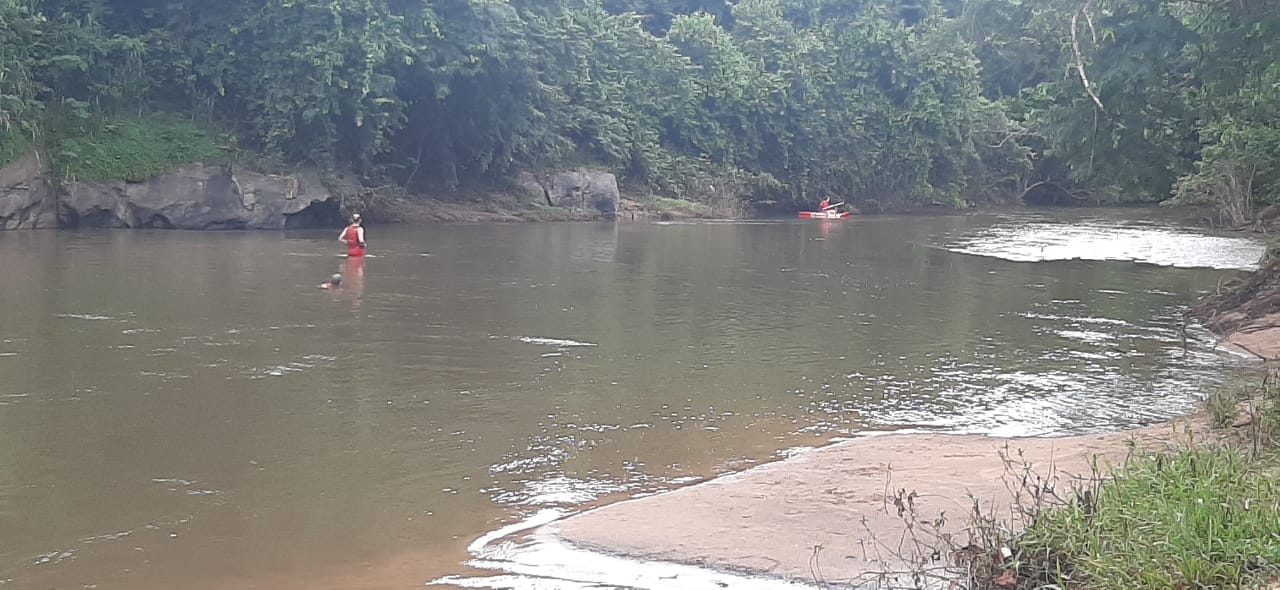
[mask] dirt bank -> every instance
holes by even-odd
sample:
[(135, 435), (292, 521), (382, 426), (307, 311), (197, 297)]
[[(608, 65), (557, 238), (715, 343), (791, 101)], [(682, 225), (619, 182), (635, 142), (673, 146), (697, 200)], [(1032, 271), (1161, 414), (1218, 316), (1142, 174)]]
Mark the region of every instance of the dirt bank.
[(1226, 344), (1270, 362), (1280, 360), (1280, 258), (1273, 249), (1268, 252), (1260, 270), (1227, 280), (1218, 286), (1216, 293), (1204, 299), (1189, 312), (1189, 316), (1223, 337)]
[[(1145, 448), (1158, 448), (1185, 437), (1187, 431), (1205, 432), (1203, 416), (1128, 432), (1057, 438), (998, 439), (981, 436), (913, 434), (876, 436), (840, 443), (711, 481), (666, 493), (609, 505), (548, 525), (545, 530), (578, 547), (615, 554), (795, 579), (840, 582), (873, 581), (878, 572), (907, 570), (907, 560), (931, 555), (940, 538), (930, 530), (955, 536), (956, 547), (967, 544), (965, 528), (977, 498), (984, 514), (1009, 517), (1013, 493), (1025, 473), (1032, 473), (1065, 493), (1074, 478), (1091, 475), (1094, 465), (1119, 465), (1130, 453), (1130, 440)], [(948, 556), (944, 548), (930, 567), (941, 567)]]

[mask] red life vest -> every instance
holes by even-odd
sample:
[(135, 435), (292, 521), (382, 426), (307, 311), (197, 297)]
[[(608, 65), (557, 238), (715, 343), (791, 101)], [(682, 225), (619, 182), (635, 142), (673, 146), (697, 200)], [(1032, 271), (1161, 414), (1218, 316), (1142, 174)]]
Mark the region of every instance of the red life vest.
[(360, 241), (359, 226), (352, 224), (345, 229), (344, 236), (344, 240), (346, 241), (348, 250), (346, 254), (350, 257), (361, 257), (365, 255), (364, 249)]

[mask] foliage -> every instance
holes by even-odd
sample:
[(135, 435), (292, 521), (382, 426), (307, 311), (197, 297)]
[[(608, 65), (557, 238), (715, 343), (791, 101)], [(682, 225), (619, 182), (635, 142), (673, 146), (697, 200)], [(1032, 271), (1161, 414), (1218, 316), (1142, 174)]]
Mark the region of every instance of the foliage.
[(42, 33), (43, 25), (39, 14), (32, 12), (28, 3), (13, 0), (0, 0), (0, 133), (10, 133), (25, 127), (33, 113), (40, 105), (36, 98), (37, 86), (32, 76), (32, 67), (37, 63), (32, 51), (35, 39)]
[(340, 0), (322, 3), (277, 0), (126, 2), (121, 0), (0, 0), (0, 130), (18, 127), (37, 137), (42, 127), (164, 111), (234, 130), (245, 148), (285, 162), (348, 167), (410, 189), (504, 180), (522, 169), (586, 163), (616, 170), (630, 183), (668, 196), (706, 200), (705, 188), (732, 185), (735, 199), (770, 207), (795, 208), (828, 196), (850, 201), (954, 204), (1053, 190), (1075, 199), (1111, 194), (1125, 200), (1166, 200), (1235, 206), (1229, 219), (1248, 217), (1252, 206), (1278, 199), (1276, 123), (1280, 108), (1280, 11), (1275, 0), (1196, 2), (1177, 0), (639, 0)]
[(1274, 462), (1257, 461), (1234, 449), (1198, 447), (1135, 459), (1078, 501), (1040, 515), (1019, 540), (1020, 559), (1038, 561), (1046, 555), (1063, 567), (1056, 573), (1050, 571), (1049, 582), (1064, 588), (1085, 586), (1098, 589), (1215, 588), (1242, 587), (1280, 572), (1280, 485), (1274, 481)]
[(1208, 140), (1203, 152), (1204, 159), (1196, 164), (1195, 171), (1182, 177), (1177, 184), (1173, 204), (1210, 204), (1216, 207), (1227, 224), (1240, 225), (1250, 220), (1258, 203), (1274, 203), (1280, 200), (1280, 125), (1274, 124), (1275, 119), (1256, 123), (1243, 122), (1231, 117), (1208, 125), (1201, 135)]
[(75, 135), (54, 134), (50, 154), (56, 170), (68, 178), (83, 181), (120, 180), (138, 182), (160, 175), (180, 165), (196, 162), (215, 164), (227, 159), (228, 155), (218, 144), (214, 134), (186, 120), (172, 116), (161, 115), (141, 118), (130, 118), (96, 122), (91, 126), (81, 127)]
[(702, 204), (679, 199), (660, 197), (656, 197), (652, 199), (652, 206), (659, 211), (670, 211), (689, 216), (696, 217), (700, 217), (707, 216), (710, 208)]
[(21, 131), (9, 131), (7, 132), (0, 132), (0, 166), (4, 166), (15, 161), (28, 153), (32, 145), (30, 136)]

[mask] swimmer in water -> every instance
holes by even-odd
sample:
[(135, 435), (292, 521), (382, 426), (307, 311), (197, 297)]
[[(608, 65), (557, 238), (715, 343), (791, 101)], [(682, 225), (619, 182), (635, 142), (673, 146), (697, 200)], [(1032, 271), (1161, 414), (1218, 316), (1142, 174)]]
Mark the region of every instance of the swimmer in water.
[(342, 274), (335, 274), (331, 276), (330, 280), (318, 286), (319, 288), (324, 289), (336, 289), (340, 287), (342, 280)]

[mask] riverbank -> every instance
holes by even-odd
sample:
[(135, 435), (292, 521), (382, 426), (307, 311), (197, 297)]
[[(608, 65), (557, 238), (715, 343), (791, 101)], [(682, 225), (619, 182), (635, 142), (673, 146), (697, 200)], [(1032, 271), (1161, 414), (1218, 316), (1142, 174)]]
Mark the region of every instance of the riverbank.
[[(1031, 588), (1061, 582), (1062, 575), (1098, 588), (1160, 588), (1209, 579), (1211, 587), (1230, 587), (1280, 575), (1280, 538), (1269, 540), (1267, 531), (1280, 530), (1280, 489), (1271, 483), (1280, 466), (1273, 447), (1280, 416), (1280, 392), (1266, 380), (1224, 392), (1209, 393), (1207, 409), (1179, 420), (1130, 431), (1055, 438), (1017, 438), (924, 434), (883, 435), (848, 441), (671, 492), (608, 505), (543, 527), (543, 532), (579, 548), (636, 559), (665, 561), (788, 580), (871, 588), (943, 587), (950, 580), (967, 579), (970, 588)], [(1280, 360), (1280, 261), (1272, 261), (1256, 272), (1228, 282), (1188, 313), (1220, 334), (1227, 345), (1270, 363)]]
[(1280, 360), (1280, 257), (1273, 246), (1266, 255), (1259, 271), (1223, 281), (1214, 293), (1200, 302), (1189, 312), (1189, 316), (1201, 322), (1211, 330), (1223, 337), (1224, 343), (1269, 363)]
[[(1099, 574), (1095, 588), (1174, 588), (1180, 580), (1244, 580), (1265, 572), (1280, 573), (1280, 544), (1268, 541), (1267, 531), (1280, 530), (1280, 488), (1271, 483), (1279, 465), (1273, 453), (1249, 454), (1230, 445), (1257, 436), (1260, 417), (1246, 413), (1215, 429), (1210, 411), (1133, 431), (1054, 438), (1021, 438), (920, 434), (886, 435), (843, 442), (739, 473), (658, 495), (615, 503), (544, 526), (541, 532), (580, 549), (644, 561), (670, 562), (741, 574), (845, 588), (942, 588), (959, 579), (969, 588), (1037, 588), (1056, 583), (1062, 571), (1085, 579), (1088, 566), (1126, 570), (1121, 578), (1159, 575), (1161, 570), (1192, 570), (1206, 546), (1221, 545), (1206, 572), (1174, 571), (1162, 582), (1112, 581)], [(1171, 541), (1167, 547), (1154, 543), (1157, 536)], [(1064, 553), (1065, 546), (1083, 554)]]
[[(741, 219), (750, 215), (742, 201), (722, 198), (699, 202), (663, 197), (639, 191), (624, 198), (615, 175), (605, 170), (582, 168), (523, 173), (512, 186), (459, 189), (438, 194), (408, 194), (399, 186), (368, 187), (355, 175), (312, 168), (277, 174), (217, 158), (197, 159), (191, 155), (209, 151), (175, 150), (163, 140), (135, 132), (119, 138), (116, 131), (104, 133), (92, 147), (106, 154), (93, 160), (130, 161), (130, 166), (71, 168), (64, 162), (52, 161), (47, 150), (27, 145), (23, 154), (0, 165), (0, 229), (149, 228), (205, 230), (246, 229), (300, 229), (341, 226), (352, 213), (361, 213), (369, 223), (476, 222), (725, 219)], [(137, 127), (163, 136), (170, 128)], [(174, 152), (180, 165), (156, 155)], [(194, 132), (175, 123), (177, 131)], [(141, 158), (134, 152), (142, 152), (155, 157)]]
[(1126, 461), (1135, 449), (1164, 450), (1208, 429), (1206, 415), (1131, 431), (1058, 438), (1014, 438), (929, 434), (882, 435), (839, 443), (739, 473), (658, 495), (613, 504), (551, 524), (545, 530), (578, 547), (633, 558), (668, 561), (793, 580), (909, 587), (912, 576), (921, 571), (944, 577), (955, 548), (979, 543), (971, 519), (977, 509), (981, 514), (1007, 518), (1023, 498), (1022, 482), (1033, 481), (1064, 491)]
[(374, 218), (385, 223), (494, 222), (535, 222), (616, 220), (625, 221), (672, 221), (694, 219), (720, 220), (747, 218), (746, 213), (726, 207), (714, 207), (690, 201), (657, 197), (636, 199), (620, 198), (615, 214), (607, 214), (595, 209), (572, 208), (546, 205), (536, 201), (522, 202), (514, 196), (502, 195), (446, 199), (423, 197), (396, 200), (382, 204), (381, 209), (373, 214)]

